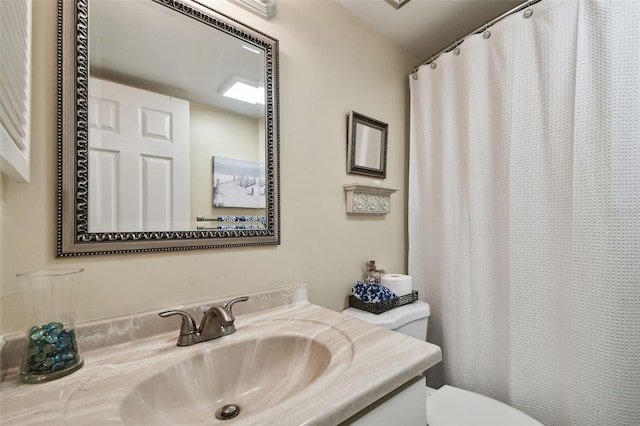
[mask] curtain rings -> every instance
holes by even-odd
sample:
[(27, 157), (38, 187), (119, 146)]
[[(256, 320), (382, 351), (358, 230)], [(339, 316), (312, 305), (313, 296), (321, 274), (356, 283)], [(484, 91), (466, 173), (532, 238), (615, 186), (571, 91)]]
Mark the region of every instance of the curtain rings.
[(460, 54), (460, 48), (458, 47), (459, 43), (459, 41), (457, 38), (455, 41), (455, 47), (453, 51), (454, 55), (456, 55), (456, 56)]
[(489, 39), (491, 37), (491, 33), (488, 29), (488, 22), (485, 22), (485, 25), (483, 34), (483, 38), (485, 39)]
[(434, 57), (432, 54), (430, 61), (431, 61), (430, 66), (431, 69), (436, 69), (437, 65), (435, 62)]
[(526, 20), (527, 19), (531, 17), (533, 13), (533, 9), (531, 9), (531, 0), (527, 0), (527, 9), (524, 11), (523, 16)]

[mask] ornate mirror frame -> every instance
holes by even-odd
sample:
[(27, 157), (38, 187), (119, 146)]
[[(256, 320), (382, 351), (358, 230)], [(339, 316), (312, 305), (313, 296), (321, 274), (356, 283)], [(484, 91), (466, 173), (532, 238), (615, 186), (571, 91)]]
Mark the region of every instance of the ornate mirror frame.
[(386, 166), (388, 130), (388, 124), (356, 112), (351, 110), (348, 116), (347, 147), (347, 173), (376, 177), (386, 179)]
[(88, 176), (88, 85), (89, 78), (88, 31), (88, 0), (58, 0), (58, 85), (57, 242), (57, 257), (106, 254), (168, 251), (247, 246), (280, 245), (279, 108), (279, 50), (278, 40), (192, 0), (149, 0), (162, 5), (211, 27), (212, 31), (220, 31), (263, 49), (265, 54), (265, 156), (266, 190), (265, 229), (230, 229), (174, 231), (110, 232), (89, 233), (88, 208), (89, 185)]

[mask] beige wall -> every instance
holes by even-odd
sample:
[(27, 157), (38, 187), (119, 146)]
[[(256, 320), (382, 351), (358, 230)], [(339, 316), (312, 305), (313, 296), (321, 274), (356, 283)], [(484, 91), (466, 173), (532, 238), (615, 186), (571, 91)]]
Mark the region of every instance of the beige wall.
[[(343, 309), (351, 285), (359, 276), (366, 260), (375, 259), (378, 265), (394, 272), (406, 272), (406, 185), (408, 133), (408, 100), (407, 75), (418, 60), (359, 22), (333, 1), (278, 1), (278, 15), (270, 21), (262, 20), (227, 2), (215, 2), (216, 9), (280, 39), (282, 246), (205, 250), (159, 254), (118, 255), (55, 259), (56, 231), (56, 5), (54, 0), (35, 0), (34, 10), (33, 115), (33, 151), (31, 184), (17, 184), (4, 177), (0, 180), (1, 257), (1, 332), (23, 331), (23, 307), (15, 273), (49, 267), (80, 266), (86, 270), (80, 294), (77, 321), (84, 321), (148, 310), (158, 310), (188, 302), (249, 292), (301, 282), (308, 284), (311, 301), (334, 310)], [(386, 216), (372, 218), (348, 217), (345, 212), (343, 184), (356, 181), (371, 182), (370, 178), (346, 175), (346, 117), (350, 109), (389, 123), (388, 177), (383, 183), (399, 187), (400, 191), (392, 196), (392, 212)]]
[(264, 120), (246, 116), (193, 102), (190, 102), (190, 115), (191, 153), (190, 157), (191, 189), (191, 213), (192, 227), (199, 226), (216, 226), (216, 223), (195, 223), (196, 216), (212, 217), (229, 215), (242, 216), (265, 216), (265, 208), (257, 209), (229, 208), (212, 208), (212, 187), (213, 183), (212, 174), (212, 157), (217, 156), (255, 162), (264, 162), (265, 155), (264, 144)]

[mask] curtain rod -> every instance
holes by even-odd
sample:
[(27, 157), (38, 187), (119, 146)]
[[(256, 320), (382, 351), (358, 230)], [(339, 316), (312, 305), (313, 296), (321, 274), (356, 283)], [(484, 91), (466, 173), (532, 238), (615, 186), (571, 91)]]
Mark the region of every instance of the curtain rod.
[(456, 40), (446, 47), (414, 67), (413, 73), (417, 72), (420, 67), (427, 65), (433, 62), (443, 53), (449, 52), (462, 44), (467, 37), (484, 32), (489, 28), (501, 20), (526, 8), (536, 4), (543, 0), (528, 0), (513, 8), (499, 16), (470, 32), (461, 38)]

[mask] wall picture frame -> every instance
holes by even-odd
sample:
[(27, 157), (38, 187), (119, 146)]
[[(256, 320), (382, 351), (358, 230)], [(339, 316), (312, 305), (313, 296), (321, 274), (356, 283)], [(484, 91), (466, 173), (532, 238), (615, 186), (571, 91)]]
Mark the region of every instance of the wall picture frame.
[(359, 113), (350, 110), (348, 117), (347, 148), (347, 173), (371, 176), (386, 179), (388, 124)]

